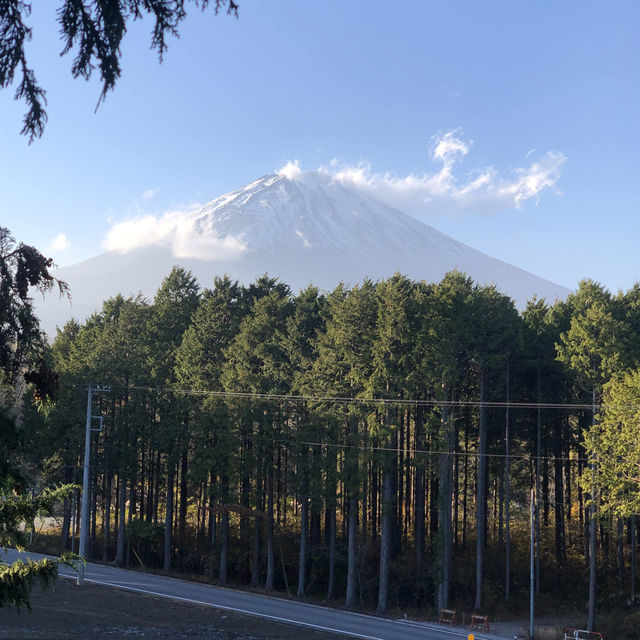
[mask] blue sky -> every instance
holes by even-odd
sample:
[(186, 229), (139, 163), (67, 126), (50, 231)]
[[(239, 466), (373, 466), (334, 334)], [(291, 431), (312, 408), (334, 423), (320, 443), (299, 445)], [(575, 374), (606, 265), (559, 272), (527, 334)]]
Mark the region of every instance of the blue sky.
[(432, 2), (240, 0), (240, 19), (192, 11), (161, 65), (149, 47), (151, 23), (144, 21), (131, 25), (123, 47), (123, 77), (94, 114), (100, 88), (97, 78), (89, 82), (70, 78), (71, 56), (61, 57), (54, 2), (34, 2), (29, 60), (47, 91), (49, 120), (44, 137), (30, 145), (19, 133), (25, 105), (13, 101), (13, 88), (0, 93), (0, 222), (22, 241), (35, 244), (64, 266), (101, 252), (112, 226), (133, 217), (182, 209), (209, 200), (296, 160), (305, 171), (323, 167), (361, 183), (444, 232), (487, 253), (572, 288), (583, 277), (595, 278), (614, 290), (630, 286), (640, 275), (637, 256), (639, 199), (637, 178), (640, 155), (640, 57), (637, 39), (640, 5), (633, 0), (610, 3), (579, 1)]

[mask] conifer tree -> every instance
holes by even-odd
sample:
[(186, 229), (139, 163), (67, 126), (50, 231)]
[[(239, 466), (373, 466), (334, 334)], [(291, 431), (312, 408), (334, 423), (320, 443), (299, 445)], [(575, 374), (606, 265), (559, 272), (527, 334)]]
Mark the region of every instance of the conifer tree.
[[(286, 394), (290, 387), (290, 373), (283, 341), (286, 331), (286, 324), (292, 310), (288, 287), (269, 284), (269, 291), (255, 297), (249, 313), (245, 316), (233, 341), (225, 351), (226, 360), (222, 375), (222, 382), (226, 390), (233, 392), (246, 392), (260, 394)], [(259, 401), (252, 404), (253, 417), (259, 435), (254, 439), (263, 458), (266, 500), (266, 523), (267, 569), (265, 589), (273, 590), (275, 578), (275, 542), (274, 519), (275, 496), (274, 457), (286, 420), (286, 411), (283, 405)], [(254, 289), (262, 289), (265, 280), (261, 280)]]
[[(614, 315), (610, 293), (599, 284), (590, 280), (583, 280), (575, 294), (571, 295), (568, 301), (573, 310), (569, 330), (562, 333), (557, 345), (558, 359), (574, 371), (580, 384), (591, 391), (592, 411), (592, 427), (596, 425), (596, 406), (599, 402), (603, 386), (621, 366), (621, 347), (619, 337), (622, 333), (621, 323)], [(592, 487), (589, 508), (589, 597), (587, 629), (593, 631), (595, 624), (596, 590), (596, 520), (595, 470), (597, 466), (597, 454), (590, 459), (590, 473), (592, 477)]]

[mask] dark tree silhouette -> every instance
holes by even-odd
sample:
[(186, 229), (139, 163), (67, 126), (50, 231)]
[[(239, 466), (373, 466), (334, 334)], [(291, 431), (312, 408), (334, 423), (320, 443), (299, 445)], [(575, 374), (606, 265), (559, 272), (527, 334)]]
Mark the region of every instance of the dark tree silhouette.
[[(157, 50), (160, 62), (167, 48), (167, 35), (178, 37), (178, 27), (187, 15), (186, 4), (204, 10), (211, 5), (216, 14), (226, 8), (226, 14), (238, 15), (238, 3), (233, 0), (65, 0), (59, 5), (57, 18), (63, 43), (62, 56), (74, 50), (75, 54), (71, 70), (73, 77), (88, 79), (97, 67), (103, 84), (98, 104), (104, 99), (108, 91), (113, 89), (121, 73), (120, 61), (122, 40), (126, 32), (128, 23), (149, 15), (155, 20), (151, 40), (151, 47)], [(42, 135), (47, 120), (45, 90), (38, 84), (33, 70), (28, 66), (25, 45), (32, 37), (32, 29), (26, 24), (31, 11), (31, 3), (24, 0), (0, 0), (0, 89), (9, 87), (17, 80), (15, 99), (25, 101), (28, 108), (21, 133), (29, 138), (29, 142)]]
[(53, 266), (53, 260), (44, 256), (34, 247), (21, 243), (17, 244), (7, 228), (0, 227), (0, 382), (11, 382), (20, 371), (27, 371), (24, 375), (27, 382), (34, 384), (37, 397), (41, 399), (50, 396), (56, 382), (56, 377), (47, 367), (43, 357), (44, 338), (40, 330), (38, 321), (34, 313), (30, 289), (34, 289), (42, 294), (57, 288), (61, 295), (68, 295), (67, 285), (53, 277), (49, 271)]

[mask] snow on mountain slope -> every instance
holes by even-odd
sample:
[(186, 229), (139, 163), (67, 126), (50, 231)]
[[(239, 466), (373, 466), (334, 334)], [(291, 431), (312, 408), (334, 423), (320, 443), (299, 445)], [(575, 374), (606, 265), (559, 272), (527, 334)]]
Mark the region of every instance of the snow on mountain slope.
[[(246, 284), (266, 272), (289, 283), (295, 291), (311, 283), (329, 290), (341, 281), (354, 284), (366, 277), (381, 279), (398, 271), (412, 278), (438, 282), (446, 272), (456, 268), (469, 274), (479, 283), (494, 283), (521, 307), (535, 294), (551, 301), (567, 296), (568, 289), (482, 253), (447, 236), (414, 218), (347, 187), (323, 173), (301, 172), (297, 176), (269, 175), (213, 200), (199, 210), (168, 221), (164, 234), (141, 234), (140, 240), (132, 241), (135, 222), (123, 226), (125, 252), (112, 250), (73, 266), (60, 269), (57, 276), (69, 282), (74, 305), (49, 299), (39, 306), (44, 328), (52, 336), (56, 324), (61, 326), (69, 317), (84, 318), (101, 305), (102, 300), (119, 292), (126, 295), (139, 292), (151, 297), (174, 263), (191, 269), (203, 287), (210, 286), (214, 276), (226, 274)], [(111, 238), (112, 246), (118, 246), (118, 236)]]

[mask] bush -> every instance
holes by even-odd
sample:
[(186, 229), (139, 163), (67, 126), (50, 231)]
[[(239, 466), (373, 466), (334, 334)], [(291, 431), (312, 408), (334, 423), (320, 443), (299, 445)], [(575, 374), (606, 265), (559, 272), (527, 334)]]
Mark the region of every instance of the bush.
[(140, 561), (145, 565), (151, 565), (158, 566), (162, 563), (164, 538), (164, 525), (154, 523), (142, 520), (138, 518), (134, 518), (126, 527), (126, 537), (132, 549), (138, 556)]

